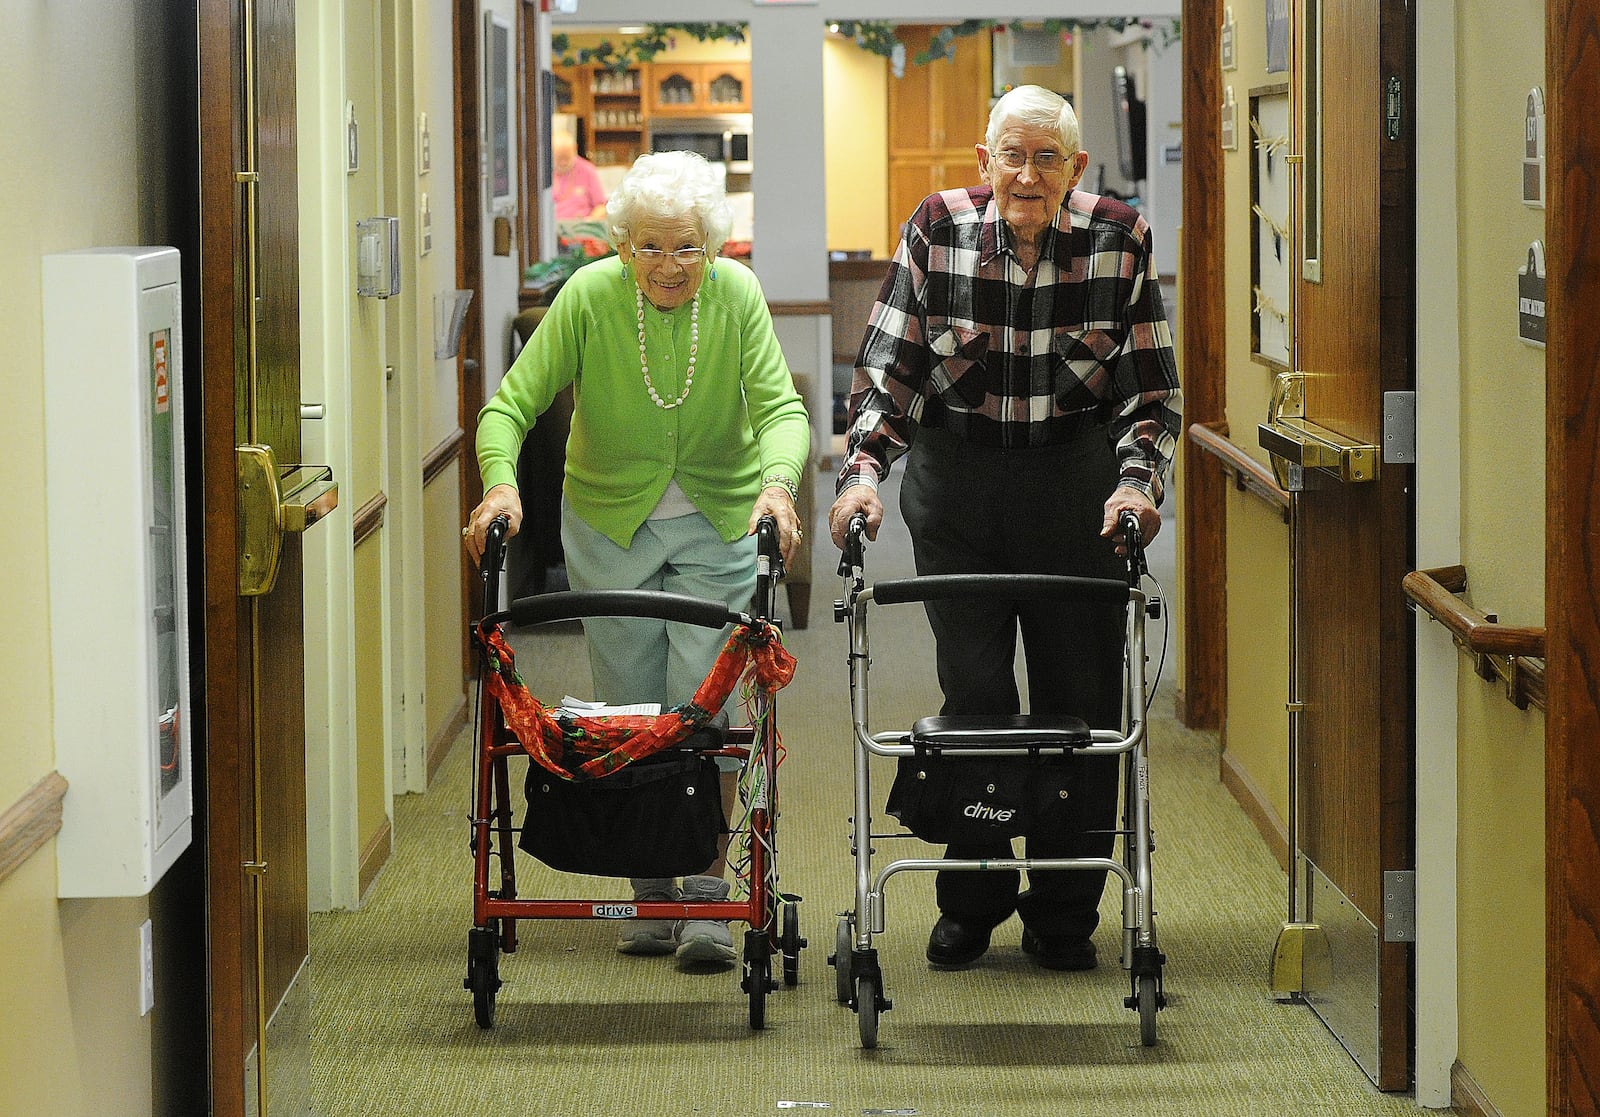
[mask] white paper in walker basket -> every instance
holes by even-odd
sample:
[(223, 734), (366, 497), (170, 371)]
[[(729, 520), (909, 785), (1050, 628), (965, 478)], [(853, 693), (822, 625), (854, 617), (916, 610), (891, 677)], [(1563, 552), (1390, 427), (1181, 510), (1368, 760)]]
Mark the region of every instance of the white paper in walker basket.
[(565, 716), (582, 717), (633, 715), (654, 716), (661, 713), (660, 703), (642, 703), (613, 705), (598, 701), (590, 701), (578, 699), (569, 695), (563, 697), (560, 703), (558, 713)]

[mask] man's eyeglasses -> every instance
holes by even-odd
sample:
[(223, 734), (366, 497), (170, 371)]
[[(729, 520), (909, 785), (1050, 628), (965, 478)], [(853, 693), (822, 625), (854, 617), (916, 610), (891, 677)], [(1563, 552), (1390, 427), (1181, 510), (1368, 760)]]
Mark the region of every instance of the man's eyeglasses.
[(634, 256), (646, 264), (654, 264), (669, 256), (680, 265), (689, 266), (704, 260), (707, 254), (706, 247), (688, 247), (670, 251), (654, 248), (639, 248), (630, 244)]
[(994, 157), (1004, 168), (1014, 171), (1020, 170), (1030, 162), (1039, 174), (1054, 174), (1062, 172), (1068, 162), (1068, 157), (1057, 151), (1043, 151), (1035, 153), (1030, 157), (1026, 152), (1013, 149), (1002, 149), (993, 153)]

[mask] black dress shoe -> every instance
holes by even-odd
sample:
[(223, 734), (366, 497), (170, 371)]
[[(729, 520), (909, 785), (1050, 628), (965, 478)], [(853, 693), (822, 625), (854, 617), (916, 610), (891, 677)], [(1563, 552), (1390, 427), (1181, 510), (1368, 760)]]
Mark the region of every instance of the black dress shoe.
[(1025, 928), (1020, 947), (1042, 968), (1060, 971), (1083, 971), (1095, 969), (1097, 965), (1096, 948), (1091, 940), (1066, 937), (1037, 936)]
[(941, 915), (932, 929), (926, 952), (927, 961), (936, 969), (958, 969), (966, 967), (978, 960), (989, 948), (991, 929), (976, 930), (967, 928), (947, 915)]

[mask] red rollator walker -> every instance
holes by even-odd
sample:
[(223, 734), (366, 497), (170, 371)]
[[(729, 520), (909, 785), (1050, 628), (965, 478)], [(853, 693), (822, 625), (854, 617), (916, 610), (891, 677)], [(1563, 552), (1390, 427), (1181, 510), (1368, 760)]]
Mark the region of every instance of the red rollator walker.
[[(478, 708), (470, 843), (474, 861), (473, 917), (465, 982), (479, 1028), (493, 1027), (502, 955), (516, 952), (520, 919), (711, 920), (745, 923), (740, 977), (752, 1029), (764, 1028), (766, 994), (777, 989), (772, 960), (780, 956), (784, 985), (799, 983), (799, 897), (779, 892), (777, 862), (778, 770), (783, 754), (776, 716), (776, 694), (792, 677), (795, 661), (783, 647), (772, 607), (782, 568), (775, 523), (767, 516), (758, 527), (757, 587), (751, 613), (731, 609), (724, 603), (685, 595), (643, 591), (558, 592), (526, 597), (501, 611), (498, 588), (508, 526), (502, 516), (489, 527), (482, 564), (484, 617), (473, 629), (479, 647)], [(501, 626), (532, 627), (587, 617), (642, 617), (735, 631), (693, 699), (656, 715), (582, 716), (541, 705), (523, 686)], [(666, 877), (702, 872), (725, 834), (729, 841), (728, 864), (738, 870), (734, 898), (723, 900), (522, 899), (517, 893), (515, 845), (560, 871), (624, 877)], [(714, 758), (735, 757), (741, 765), (737, 819), (723, 820)], [(509, 760), (527, 758), (529, 805), (522, 828), (514, 825)], [(742, 679), (749, 724), (730, 728), (718, 711)]]

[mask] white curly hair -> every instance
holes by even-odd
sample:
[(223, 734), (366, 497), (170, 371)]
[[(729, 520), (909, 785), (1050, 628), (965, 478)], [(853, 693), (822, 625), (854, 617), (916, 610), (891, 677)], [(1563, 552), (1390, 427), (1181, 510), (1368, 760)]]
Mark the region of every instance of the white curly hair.
[(707, 251), (713, 258), (723, 247), (731, 231), (733, 218), (720, 177), (703, 157), (693, 152), (670, 151), (644, 155), (637, 159), (608, 200), (606, 214), (611, 243), (618, 248), (629, 240), (632, 231), (646, 221), (692, 217), (705, 235)]

